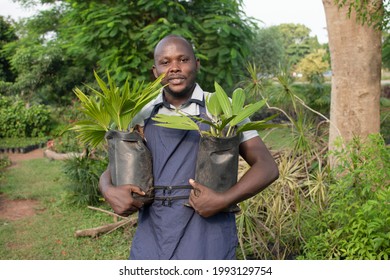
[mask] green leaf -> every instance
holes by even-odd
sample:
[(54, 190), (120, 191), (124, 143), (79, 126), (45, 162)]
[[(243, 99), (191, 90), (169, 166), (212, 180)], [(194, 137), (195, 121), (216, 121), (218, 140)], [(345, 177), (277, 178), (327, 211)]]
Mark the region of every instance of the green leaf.
[(226, 117), (228, 118), (232, 116), (232, 106), (229, 98), (223, 88), (216, 82), (214, 83), (215, 89), (215, 93), (217, 97), (223, 112)]
[(230, 54), (232, 60), (236, 59), (237, 57), (237, 53), (236, 49), (231, 49)]
[(161, 91), (163, 87), (162, 87), (160, 83), (164, 76), (164, 74), (162, 74), (152, 83), (150, 84), (144, 89), (142, 94), (140, 94), (132, 113), (132, 116), (134, 116), (140, 111), (141, 111), (144, 106), (155, 98)]
[(233, 92), (232, 97), (232, 114), (235, 115), (236, 115), (243, 109), (245, 101), (245, 93), (243, 89), (242, 88), (238, 88)]
[[(101, 79), (95, 71), (94, 70), (94, 74), (96, 81), (97, 81), (100, 88), (103, 92), (103, 93), (107, 93), (110, 92), (106, 86), (105, 82)], [(108, 80), (110, 80), (110, 76), (108, 72), (107, 71), (107, 76)]]
[(245, 119), (257, 112), (266, 104), (266, 100), (262, 100), (260, 101), (249, 105), (243, 108), (231, 122), (230, 125), (233, 126), (234, 126), (241, 122)]
[(272, 124), (266, 123), (262, 121), (255, 121), (257, 122), (253, 122), (247, 123), (237, 128), (237, 133), (240, 133), (246, 131), (252, 130), (261, 131), (267, 129), (279, 127), (283, 127), (286, 125), (280, 124)]
[(103, 127), (107, 127), (110, 121), (109, 119), (109, 115), (103, 110), (100, 102), (91, 97), (91, 98), (88, 97), (77, 88), (74, 91), (76, 95), (80, 100), (82, 104), (83, 108), (83, 112), (97, 123)]
[(77, 122), (71, 127), (68, 129), (71, 130), (75, 131), (78, 133), (77, 138), (84, 143), (88, 144), (94, 147), (98, 146), (100, 143), (104, 141), (104, 137), (106, 132), (108, 129), (107, 128), (100, 125), (99, 124), (89, 120), (85, 120), (83, 121), (79, 121)]
[(187, 130), (195, 130), (200, 131), (200, 130), (197, 124), (189, 117), (182, 115), (181, 116), (171, 115), (157, 114), (152, 119), (157, 122), (155, 125), (169, 128)]
[(219, 128), (219, 129), (222, 133), (222, 131), (226, 126), (231, 125), (232, 127), (231, 123), (232, 119), (234, 119), (235, 116), (234, 115), (230, 117), (225, 119), (226, 118), (222, 119), (221, 125), (220, 123)]
[(215, 93), (211, 93), (206, 99), (206, 106), (208, 111), (214, 116), (218, 116), (222, 113), (222, 109), (219, 102), (217, 97)]

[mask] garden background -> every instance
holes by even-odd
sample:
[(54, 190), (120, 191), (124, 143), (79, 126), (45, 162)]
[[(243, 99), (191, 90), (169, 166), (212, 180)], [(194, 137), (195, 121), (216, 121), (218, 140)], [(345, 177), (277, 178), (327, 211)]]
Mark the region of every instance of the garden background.
[[(371, 1), (377, 9), (371, 9), (366, 1), (326, 1), (327, 16), (337, 15), (343, 24), (332, 21), (333, 26), (328, 26), (330, 43), (321, 45), (303, 24), (284, 24), (263, 28), (242, 12), (242, 1), (225, 0), (221, 1), (124, 1), (43, 1), (19, 0), (23, 4), (50, 3), (52, 8), (40, 12), (35, 16), (17, 21), (0, 17), (0, 213), (0, 259), (127, 259), (136, 223), (133, 214), (128, 220), (113, 215), (97, 190), (98, 178), (107, 165), (106, 147), (93, 148), (80, 142), (75, 132), (65, 130), (76, 121), (86, 118), (73, 91), (77, 87), (90, 94), (89, 86), (97, 88), (93, 70), (105, 77), (107, 70), (120, 87), (126, 80), (151, 81), (152, 49), (158, 40), (171, 32), (191, 39), (202, 65), (199, 82), (206, 91), (213, 91), (213, 81), (218, 81), (229, 93), (239, 86), (245, 90), (247, 102), (265, 99), (267, 106), (252, 117), (256, 121), (278, 114), (272, 121), (284, 126), (259, 132), (279, 165), (280, 178), (263, 192), (240, 204), (241, 211), (237, 219), (240, 246), (237, 251), (238, 259), (388, 259), (390, 252), (390, 169), (389, 152), (390, 130), (389, 45), (387, 4), (375, 6), (382, 1)], [(12, 217), (3, 214), (11, 202), (30, 206), (31, 214)], [(109, 224), (118, 225), (114, 230), (77, 238), (76, 232)], [(359, 48), (360, 56), (356, 58), (353, 47), (348, 52), (342, 52), (346, 46), (335, 39), (345, 37)], [(23, 161), (17, 159), (32, 153), (39, 156)], [(240, 177), (248, 166), (240, 161)], [(340, 137), (329, 137), (336, 126)], [(344, 114), (334, 108), (343, 103)], [(373, 36), (380, 41), (380, 46), (374, 45)], [(338, 2), (340, 9), (328, 10)], [(370, 57), (370, 64), (358, 65)], [(368, 47), (361, 42), (372, 42)], [(346, 28), (343, 34), (338, 28)]]

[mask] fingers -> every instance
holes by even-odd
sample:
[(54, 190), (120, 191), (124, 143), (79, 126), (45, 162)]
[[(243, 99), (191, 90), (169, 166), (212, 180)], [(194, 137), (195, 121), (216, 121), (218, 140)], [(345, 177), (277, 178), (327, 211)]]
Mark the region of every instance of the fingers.
[(133, 199), (132, 206), (136, 208), (136, 210), (138, 210), (144, 206), (144, 203), (141, 201), (137, 199)]
[(145, 194), (145, 192), (139, 187), (134, 185), (129, 184), (120, 186), (119, 187), (127, 189), (130, 193), (135, 193), (139, 195), (144, 196)]
[(142, 189), (136, 186), (130, 185), (130, 191), (133, 193), (137, 193), (138, 195), (145, 196), (145, 192), (143, 191), (142, 190)]
[(129, 209), (133, 212), (137, 211), (144, 206), (144, 204), (141, 200), (137, 199), (138, 195), (141, 196), (145, 196), (145, 192), (137, 186), (131, 185), (129, 185), (128, 189), (130, 193), (131, 198), (132, 198), (130, 202), (129, 200)]
[(191, 191), (190, 196), (190, 201), (196, 198), (199, 198), (204, 190), (206, 188), (201, 184), (192, 179), (189, 179), (189, 182), (193, 188)]
[(133, 199), (131, 203), (121, 205), (117, 205), (113, 206), (113, 209), (115, 213), (121, 216), (128, 216), (133, 213), (139, 211), (139, 209), (143, 207), (144, 203), (138, 200), (134, 199)]
[(197, 183), (194, 179), (189, 179), (189, 181), (190, 185), (194, 187), (195, 188), (199, 186), (201, 184)]
[(196, 213), (201, 216), (205, 218), (209, 217), (219, 212), (223, 208), (220, 204), (222, 199), (219, 193), (216, 192), (204, 185), (199, 183), (192, 179), (190, 179), (189, 182), (193, 188), (190, 195), (189, 199), (189, 203)]
[[(141, 189), (137, 186), (130, 185), (130, 193), (133, 194), (133, 193), (137, 194), (141, 196), (145, 196), (146, 193)], [(132, 205), (133, 206), (137, 208), (136, 210), (143, 207), (144, 205), (145, 204), (141, 201), (137, 199), (137, 195), (132, 195), (133, 199), (134, 197)]]
[(111, 206), (115, 213), (122, 216), (127, 216), (137, 211), (144, 206), (144, 202), (136, 198), (146, 195), (139, 187), (132, 185), (123, 185), (119, 186), (110, 188), (105, 197), (108, 202)]
[(203, 186), (195, 181), (196, 180), (190, 179), (189, 178), (189, 182), (193, 188), (191, 191), (192, 196), (196, 197), (197, 199), (201, 194)]
[(200, 197), (202, 190), (201, 192), (202, 185), (198, 183), (194, 180), (193, 179), (189, 179), (189, 182), (190, 184), (193, 188), (190, 193), (189, 199), (189, 203), (196, 213), (200, 214), (196, 200)]

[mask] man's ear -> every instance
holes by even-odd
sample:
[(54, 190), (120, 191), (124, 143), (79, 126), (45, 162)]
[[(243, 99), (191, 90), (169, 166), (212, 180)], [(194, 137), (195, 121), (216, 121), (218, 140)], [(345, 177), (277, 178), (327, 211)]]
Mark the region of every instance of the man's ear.
[(159, 78), (158, 77), (157, 71), (155, 66), (153, 64), (152, 69), (152, 71), (155, 78)]
[(200, 71), (200, 59), (198, 58), (196, 58), (196, 63), (197, 71)]

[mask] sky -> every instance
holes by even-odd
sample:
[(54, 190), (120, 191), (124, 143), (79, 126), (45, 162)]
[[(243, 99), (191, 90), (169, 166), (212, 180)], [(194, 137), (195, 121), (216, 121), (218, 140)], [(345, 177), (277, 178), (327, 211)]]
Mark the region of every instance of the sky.
[[(317, 36), (320, 43), (326, 43), (328, 40), (327, 36), (325, 15), (323, 7), (322, 0), (244, 0), (244, 11), (246, 15), (254, 18), (260, 20), (259, 25), (261, 27), (267, 27), (284, 23), (288, 23), (303, 24), (311, 30), (311, 36)], [(29, 9), (24, 9), (11, 0), (0, 0), (0, 15), (6, 16), (10, 16), (16, 20), (25, 17), (33, 15), (36, 11)]]
[(244, 0), (244, 11), (246, 15), (260, 20), (264, 23), (259, 23), (259, 27), (267, 27), (284, 23), (288, 23), (303, 24), (311, 30), (311, 36), (317, 36), (320, 43), (327, 43), (328, 41), (326, 26), (325, 12), (323, 7), (322, 0)]

